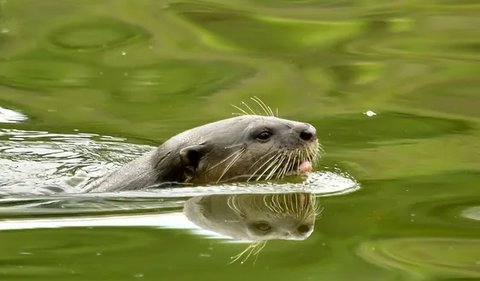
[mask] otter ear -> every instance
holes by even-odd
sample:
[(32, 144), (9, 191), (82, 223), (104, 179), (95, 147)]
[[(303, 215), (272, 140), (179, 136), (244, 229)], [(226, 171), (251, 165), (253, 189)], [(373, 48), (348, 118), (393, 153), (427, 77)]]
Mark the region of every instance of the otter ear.
[(198, 167), (201, 160), (205, 155), (207, 151), (207, 146), (204, 144), (199, 144), (195, 145), (192, 145), (184, 148), (180, 150), (180, 154), (181, 160), (183, 165), (187, 171), (188, 172), (193, 174)]

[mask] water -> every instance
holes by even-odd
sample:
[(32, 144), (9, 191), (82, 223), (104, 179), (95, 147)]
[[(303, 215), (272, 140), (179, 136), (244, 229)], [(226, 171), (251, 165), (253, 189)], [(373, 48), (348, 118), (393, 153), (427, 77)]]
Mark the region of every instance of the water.
[[(480, 152), (479, 45), (480, 7), (476, 1), (230, 1), (56, 1), (0, 0), (0, 280), (349, 280), (480, 280)], [(210, 186), (102, 194), (80, 194), (78, 189), (186, 129), (230, 116), (238, 105), (256, 95), (286, 118), (312, 123), (317, 129), (325, 153), (307, 182)]]

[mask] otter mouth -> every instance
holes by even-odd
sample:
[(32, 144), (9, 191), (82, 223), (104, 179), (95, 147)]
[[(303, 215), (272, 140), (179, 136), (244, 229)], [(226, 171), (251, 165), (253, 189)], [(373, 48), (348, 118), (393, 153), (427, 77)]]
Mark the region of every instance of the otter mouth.
[(281, 151), (269, 157), (259, 163), (255, 162), (252, 167), (256, 169), (250, 175), (247, 181), (255, 180), (256, 181), (263, 180), (280, 179), (286, 176), (303, 176), (307, 175), (313, 171), (314, 162), (319, 158), (321, 148), (317, 141), (311, 145), (297, 149)]
[(298, 169), (297, 170), (299, 174), (303, 174), (306, 175), (312, 172), (313, 170), (313, 163), (311, 161), (307, 160), (306, 160), (304, 161), (303, 161), (298, 165)]
[(317, 140), (307, 145), (291, 149), (273, 150), (259, 157), (252, 163), (246, 164), (252, 159), (248, 156), (245, 158), (242, 157), (247, 149), (244, 147), (234, 152), (216, 164), (210, 167), (208, 171), (214, 170), (214, 174), (219, 174), (216, 182), (245, 181), (260, 181), (279, 180), (286, 176), (305, 176), (312, 172), (314, 164), (320, 157), (320, 152), (323, 151)]

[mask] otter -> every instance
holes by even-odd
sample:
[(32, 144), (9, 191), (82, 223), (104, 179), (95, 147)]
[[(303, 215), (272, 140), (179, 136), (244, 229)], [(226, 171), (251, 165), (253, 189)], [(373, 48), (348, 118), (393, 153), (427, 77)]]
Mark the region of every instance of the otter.
[(187, 130), (169, 139), (157, 148), (130, 162), (111, 174), (101, 179), (85, 190), (89, 192), (105, 192), (127, 190), (136, 190), (164, 183), (181, 183), (202, 184), (217, 183), (231, 181), (269, 180), (295, 174), (299, 175), (311, 172), (313, 163), (319, 157), (319, 146), (315, 129), (311, 124), (279, 118), (274, 116), (252, 115), (238, 116), (218, 121)]
[(304, 240), (310, 236), (313, 231), (316, 216), (321, 210), (314, 195), (309, 193), (287, 193), (267, 194), (242, 194), (210, 195), (194, 197), (185, 202), (183, 212), (187, 218), (201, 228), (235, 239), (253, 241), (264, 241), (276, 239), (285, 240)]
[(283, 240), (305, 240), (313, 233), (316, 216), (322, 211), (313, 194), (309, 193), (282, 193), (270, 194), (233, 194), (211, 195), (194, 197), (185, 202), (183, 212), (190, 221), (202, 228), (238, 240), (244, 240), (252, 242), (245, 250), (235, 256), (231, 257), (232, 263), (241, 260), (242, 264), (251, 256), (257, 257), (268, 241), (276, 239)]

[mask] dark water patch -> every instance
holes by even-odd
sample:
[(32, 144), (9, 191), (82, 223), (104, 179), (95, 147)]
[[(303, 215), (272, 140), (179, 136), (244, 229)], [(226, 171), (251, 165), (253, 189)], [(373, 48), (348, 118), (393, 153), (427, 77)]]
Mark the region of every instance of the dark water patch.
[[(4, 259), (0, 264), (0, 276), (19, 279), (27, 277), (36, 279), (49, 278), (75, 278), (76, 274), (81, 281), (86, 275), (92, 278), (98, 277), (99, 271), (91, 272), (97, 263), (107, 260), (119, 262), (118, 255), (132, 250), (141, 250), (153, 244), (157, 240), (152, 232), (150, 235), (136, 231), (109, 229), (98, 230), (86, 229), (70, 229), (62, 231), (50, 230), (34, 231), (30, 233), (24, 232), (4, 232), (0, 235), (4, 239), (19, 238), (21, 242), (25, 239), (33, 239), (28, 243), (13, 243), (0, 246), (2, 252), (8, 255), (10, 259)], [(60, 238), (67, 233), (70, 238), (66, 240)], [(75, 261), (84, 260), (81, 266)], [(116, 272), (113, 267), (111, 271)]]
[(341, 84), (344, 91), (346, 87), (344, 85), (352, 84), (356, 87), (377, 81), (385, 74), (385, 64), (380, 62), (361, 62), (346, 64), (335, 64), (328, 67), (327, 70), (328, 73), (331, 78), (336, 80)]
[[(480, 102), (478, 96), (478, 90), (480, 86), (478, 79), (474, 78), (469, 78), (465, 75), (459, 79), (454, 79), (452, 74), (447, 76), (451, 77), (439, 80), (430, 81), (418, 86), (413, 90), (406, 93), (406, 96), (402, 96), (395, 99), (408, 106), (437, 111), (462, 116), (466, 116), (476, 118), (480, 117), (480, 110), (479, 112)], [(480, 67), (476, 67), (472, 66), (468, 73), (475, 73), (480, 71)]]
[(430, 278), (434, 277), (465, 278), (480, 278), (479, 264), (480, 258), (480, 239), (450, 238), (411, 237), (413, 238), (395, 239), (380, 239), (376, 241), (366, 242), (361, 245), (358, 250), (359, 255), (369, 261), (384, 267), (393, 268), (407, 272), (410, 278)]
[(146, 41), (153, 36), (148, 31), (138, 26), (129, 23), (114, 19), (98, 18), (99, 19), (84, 20), (80, 22), (67, 24), (52, 30), (48, 36), (48, 41), (53, 45), (62, 49), (80, 52), (85, 52), (102, 51)]
[[(0, 95), (0, 99), (25, 111), (32, 117), (32, 122), (41, 121), (43, 128), (53, 126), (55, 131), (78, 128), (84, 131), (108, 131), (112, 133), (161, 140), (188, 128), (199, 124), (199, 120), (212, 121), (202, 112), (212, 106), (207, 97), (213, 93), (236, 87), (242, 80), (255, 72), (251, 67), (227, 61), (160, 59), (154, 64), (131, 67), (98, 66), (75, 61), (63, 60), (58, 57), (53, 58), (46, 59), (20, 59), (0, 65), (0, 83), (13, 88)], [(199, 117), (193, 122), (190, 115), (194, 107)]]
[[(129, 68), (121, 70), (123, 76), (127, 75), (119, 86), (125, 94), (129, 95), (131, 99), (137, 98), (141, 101), (141, 97), (149, 93), (152, 97), (163, 98), (167, 97), (178, 100), (178, 95), (186, 96), (205, 95), (218, 91), (224, 88), (232, 87), (240, 78), (253, 74), (253, 69), (245, 65), (235, 63), (226, 61), (200, 60), (161, 60), (155, 64), (142, 67)], [(137, 92), (133, 96), (131, 92)]]
[(469, 197), (451, 197), (438, 200), (423, 201), (413, 205), (410, 207), (412, 215), (411, 221), (422, 220), (424, 224), (431, 223), (438, 223), (447, 225), (451, 228), (463, 228), (480, 230), (480, 224), (477, 211), (480, 207), (480, 199)]
[[(361, 54), (375, 57), (412, 59), (423, 61), (467, 61), (478, 60), (477, 52), (474, 26), (478, 25), (478, 18), (473, 15), (460, 16), (448, 14), (435, 14), (430, 10), (436, 8), (442, 10), (441, 6), (436, 7), (432, 6), (413, 15), (407, 10), (401, 9), (396, 13), (386, 12), (366, 15), (365, 33), (342, 45), (342, 50), (352, 54)], [(445, 36), (449, 36), (450, 40), (444, 40)], [(371, 44), (373, 38), (375, 38), (375, 44)]]
[[(243, 65), (224, 61), (210, 61), (160, 60), (155, 64), (131, 67), (113, 67), (82, 63), (55, 56), (42, 59), (20, 59), (3, 61), (0, 65), (0, 84), (27, 89), (79, 88), (87, 88), (108, 89), (112, 92), (120, 91), (131, 96), (134, 91), (147, 91), (153, 96), (175, 94), (207, 94), (228, 86), (233, 81), (253, 72), (251, 68)], [(228, 75), (222, 75), (228, 70)]]
[(50, 57), (45, 59), (21, 59), (2, 61), (0, 64), (0, 84), (11, 87), (26, 89), (45, 89), (62, 87), (65, 88), (89, 87), (92, 79), (98, 76), (98, 70), (88, 65), (72, 61), (61, 60), (57, 58)]
[(314, 123), (320, 133), (320, 140), (327, 150), (331, 147), (370, 147), (379, 145), (386, 142), (391, 142), (395, 143), (407, 141), (411, 139), (433, 138), (453, 134), (463, 134), (471, 130), (472, 126), (469, 122), (461, 120), (441, 118), (440, 117), (422, 116), (396, 112), (380, 112), (376, 115), (370, 117), (365, 114), (347, 114), (334, 116), (317, 120)]
[[(464, 218), (462, 212), (476, 205), (476, 198), (478, 194), (476, 187), (476, 182), (479, 178), (479, 173), (474, 171), (453, 171), (428, 175), (382, 180), (369, 180), (359, 181), (363, 189), (343, 197), (326, 197), (321, 201), (325, 209), (322, 220), (323, 232), (329, 236), (338, 238), (355, 236), (360, 232), (364, 235), (373, 237), (382, 236), (409, 237), (409, 236), (448, 237), (458, 236), (470, 238), (479, 237), (480, 233), (478, 221)], [(345, 220), (344, 224), (338, 225), (335, 219), (338, 214)], [(456, 189), (448, 189), (454, 185)]]
[[(220, 47), (224, 47), (271, 56), (297, 56), (301, 53), (310, 52), (320, 47), (325, 48), (337, 40), (348, 36), (358, 28), (358, 23), (346, 21), (340, 22), (316, 21), (307, 21), (256, 15), (240, 10), (233, 10), (220, 5), (197, 4), (181, 2), (170, 5), (170, 9), (187, 20), (192, 22), (216, 38), (212, 41)], [(230, 32), (236, 30), (239, 32)]]

